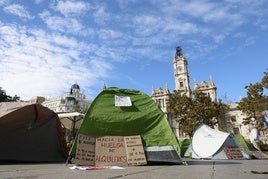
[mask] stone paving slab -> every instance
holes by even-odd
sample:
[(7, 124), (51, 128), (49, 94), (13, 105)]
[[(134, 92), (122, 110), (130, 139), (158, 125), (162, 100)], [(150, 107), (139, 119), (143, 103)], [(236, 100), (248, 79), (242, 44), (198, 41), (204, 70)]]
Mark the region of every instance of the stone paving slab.
[(85, 178), (112, 179), (123, 178), (132, 179), (147, 178), (145, 179), (157, 178), (174, 179), (172, 178), (203, 179), (224, 179), (233, 178), (237, 179), (241, 178), (245, 179), (260, 178), (268, 178), (268, 174), (254, 174), (250, 171), (268, 172), (268, 160), (221, 160), (217, 161), (205, 160), (186, 160), (187, 165), (163, 165), (141, 166), (125, 167), (125, 169), (113, 170), (106, 169), (104, 170), (72, 170), (68, 167), (74, 166), (70, 164), (66, 166), (64, 163), (50, 164), (8, 164), (10, 165), (2, 164), (0, 166), (0, 179), (15, 179), (22, 178), (27, 179), (31, 178), (46, 179), (54, 179), (64, 178), (69, 179), (74, 178), (81, 179)]

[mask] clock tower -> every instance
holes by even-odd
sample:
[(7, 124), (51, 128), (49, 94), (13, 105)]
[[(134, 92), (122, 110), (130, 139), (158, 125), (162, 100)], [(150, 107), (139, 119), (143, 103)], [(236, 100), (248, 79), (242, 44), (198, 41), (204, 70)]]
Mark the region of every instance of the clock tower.
[(181, 47), (178, 46), (176, 49), (175, 58), (174, 56), (173, 65), (174, 70), (175, 86), (175, 90), (181, 92), (181, 94), (185, 94), (188, 98), (189, 97), (191, 96), (191, 92), (189, 84), (188, 64), (187, 60), (183, 54), (182, 51)]

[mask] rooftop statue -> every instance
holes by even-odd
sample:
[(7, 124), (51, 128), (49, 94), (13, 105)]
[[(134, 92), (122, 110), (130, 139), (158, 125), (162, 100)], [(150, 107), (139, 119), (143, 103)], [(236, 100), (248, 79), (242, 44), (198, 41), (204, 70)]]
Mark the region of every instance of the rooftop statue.
[(182, 58), (183, 56), (182, 48), (180, 46), (176, 47), (175, 59), (176, 58)]

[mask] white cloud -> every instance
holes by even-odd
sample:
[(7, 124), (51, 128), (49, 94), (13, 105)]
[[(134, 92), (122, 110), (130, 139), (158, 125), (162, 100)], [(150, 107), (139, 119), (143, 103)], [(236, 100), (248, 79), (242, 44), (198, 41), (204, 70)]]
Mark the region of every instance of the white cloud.
[(152, 35), (158, 31), (162, 23), (163, 23), (161, 18), (157, 16), (147, 15), (138, 15), (140, 16), (135, 16), (133, 19), (133, 25), (135, 28), (135, 32), (139, 35), (147, 36)]
[(112, 14), (107, 11), (105, 6), (103, 5), (98, 5), (94, 8), (96, 9), (93, 14), (95, 23), (99, 24), (100, 25), (107, 25), (106, 23), (110, 21), (111, 22), (112, 22), (114, 21), (111, 21), (112, 15)]
[(35, 0), (36, 5), (37, 4), (39, 4), (45, 1), (43, 0)]
[(16, 15), (25, 20), (28, 19), (33, 19), (34, 17), (30, 15), (30, 13), (26, 10), (24, 6), (17, 4), (12, 4), (10, 5), (9, 5), (5, 7), (4, 6), (4, 11), (8, 13), (10, 13)]
[(179, 10), (182, 11), (187, 14), (187, 15), (196, 17), (201, 18), (205, 15), (210, 13), (215, 7), (215, 4), (213, 3), (208, 2), (204, 1), (186, 1), (182, 3), (181, 2), (181, 7), (183, 7)]
[(249, 46), (255, 43), (256, 43), (256, 38), (252, 36), (248, 37), (245, 39), (245, 44), (243, 45), (248, 46)]
[(201, 27), (199, 30), (199, 27), (195, 24), (188, 22), (179, 22), (176, 24), (172, 23), (166, 24), (164, 28), (166, 32), (167, 31), (176, 32), (178, 34), (194, 34), (198, 32), (202, 32), (202, 31)]
[(81, 1), (72, 1), (68, 0), (70, 1), (58, 1), (58, 4), (56, 6), (56, 10), (60, 11), (63, 15), (67, 16), (74, 15), (79, 15), (83, 14), (89, 9), (90, 5), (88, 3)]
[(56, 16), (51, 15), (48, 11), (45, 11), (41, 13), (40, 16), (45, 23), (46, 23), (49, 28), (56, 31), (72, 33), (82, 33), (81, 31), (83, 30), (84, 26), (80, 23), (78, 19), (72, 18), (67, 18), (58, 16), (54, 15)]
[(105, 74), (105, 73), (107, 70), (111, 70), (112, 68), (111, 64), (106, 63), (102, 60), (98, 60), (94, 59), (90, 61), (90, 64), (91, 68), (93, 71), (94, 76), (98, 78), (99, 77), (100, 77)]
[(99, 79), (105, 77), (109, 77), (108, 72), (112, 67), (108, 61), (97, 61), (88, 57), (88, 54), (94, 51), (94, 48), (87, 49), (92, 46), (80, 42), (75, 39), (57, 34), (50, 34), (38, 29), (25, 29), (21, 27), (5, 25), (5, 26), (0, 27), (0, 36), (2, 37), (0, 40), (0, 54), (1, 58), (0, 63), (1, 67), (0, 72), (1, 73), (0, 80), (1, 87), (7, 91), (12, 96), (16, 94), (24, 99), (28, 99), (36, 95), (49, 96), (62, 95), (65, 89), (69, 89), (70, 84), (77, 82), (85, 87), (85, 89), (99, 82)]
[(9, 0), (0, 0), (0, 6), (2, 6), (8, 4)]
[(216, 35), (214, 38), (214, 41), (217, 43), (219, 43), (223, 41), (225, 37), (226, 36), (222, 34), (218, 34), (220, 35)]
[(111, 29), (102, 29), (97, 33), (99, 34), (99, 38), (102, 39), (107, 40), (107, 39), (109, 40), (117, 38), (124, 38), (125, 33), (124, 35), (122, 32), (113, 30)]
[[(225, 44), (230, 49), (236, 46), (251, 45), (257, 41), (255, 34), (261, 28), (267, 31), (267, 12), (263, 12), (268, 8), (261, 8), (259, 3), (264, 1), (253, 2), (249, 7), (250, 1), (215, 1), (161, 0), (147, 1), (131, 0), (127, 1), (121, 0), (111, 1), (53, 0), (49, 1), (35, 0), (31, 3), (26, 3), (22, 6), (17, 4), (8, 5), (11, 1), (0, 1), (1, 8), (5, 7), (6, 12), (11, 13), (26, 19), (31, 18), (30, 11), (36, 18), (29, 23), (20, 21), (16, 18), (9, 18), (10, 14), (4, 13), (0, 23), (0, 85), (8, 92), (24, 97), (30, 97), (35, 94), (40, 95), (45, 94), (49, 96), (61, 95), (62, 90), (69, 89), (70, 84), (77, 82), (86, 89), (95, 88), (94, 84), (102, 85), (105, 80), (116, 76), (119, 84), (122, 75), (115, 75), (119, 73), (113, 70), (118, 69), (120, 74), (130, 73), (127, 66), (134, 61), (141, 66), (155, 60), (166, 61), (173, 57), (176, 45), (181, 45), (189, 60), (206, 60), (210, 57), (222, 54)], [(248, 28), (256, 28), (256, 32), (252, 33)], [(125, 74), (131, 78), (137, 74)], [(15, 80), (18, 85), (11, 82)], [(111, 71), (115, 74), (110, 76)]]
[(209, 22), (214, 22), (222, 24), (225, 24), (229, 26), (239, 26), (244, 23), (243, 20), (243, 19), (240, 14), (236, 14), (228, 12), (228, 9), (220, 8), (216, 8), (203, 16), (204, 21)]
[(124, 9), (122, 8), (127, 8), (128, 6), (132, 6), (132, 2), (133, 3), (137, 2), (137, 0), (126, 0), (128, 1), (124, 0), (116, 0), (116, 1), (120, 7), (120, 8)]

